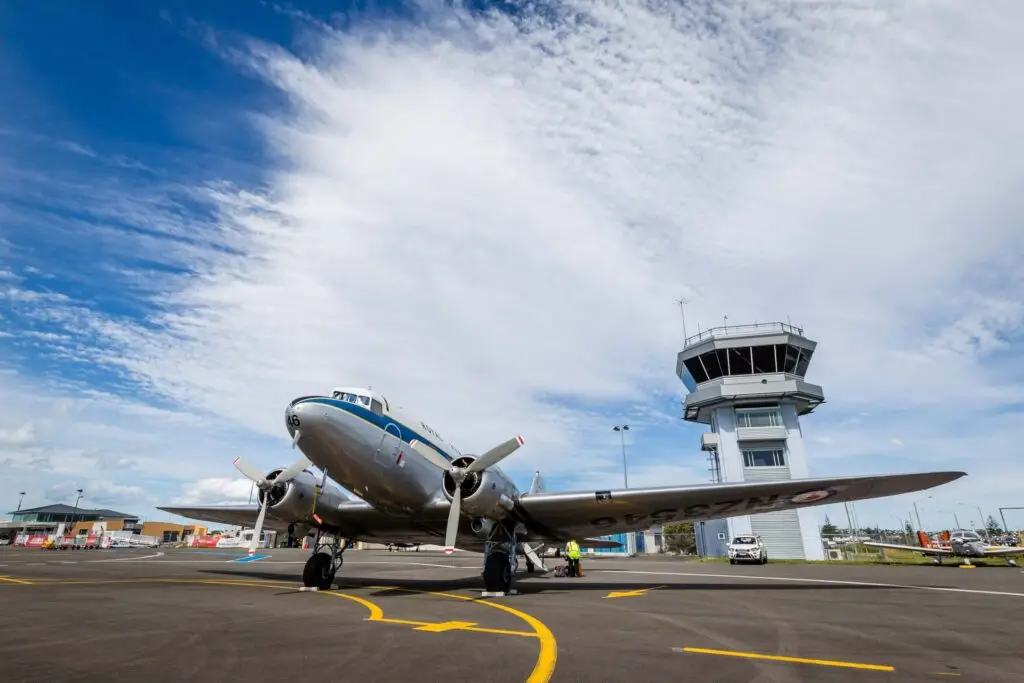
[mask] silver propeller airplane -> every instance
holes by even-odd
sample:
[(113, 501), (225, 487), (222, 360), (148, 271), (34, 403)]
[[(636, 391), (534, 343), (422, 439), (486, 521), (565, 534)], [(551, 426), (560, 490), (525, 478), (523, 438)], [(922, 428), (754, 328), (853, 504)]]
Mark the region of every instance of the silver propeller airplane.
[[(656, 524), (709, 519), (887, 496), (933, 488), (966, 475), (962, 472), (945, 472), (569, 492), (541, 492), (536, 478), (530, 491), (522, 494), (497, 464), (524, 444), (523, 437), (512, 438), (479, 455), (465, 454), (426, 424), (370, 389), (336, 388), (331, 395), (295, 398), (285, 410), (285, 422), (293, 444), (304, 454), (293, 464), (264, 474), (238, 457), (233, 464), (259, 488), (257, 505), (215, 506), (165, 506), (162, 510), (193, 519), (233, 525), (255, 525), (251, 555), (265, 525), (301, 537), (316, 531), (316, 542), (302, 573), (305, 586), (326, 590), (332, 586), (348, 541), (426, 545), (443, 538), (447, 553), (457, 548), (482, 552), (485, 591), (509, 593), (520, 553), (525, 556), (528, 570), (543, 565), (536, 551), (543, 545), (561, 546), (572, 538), (589, 547), (620, 545), (587, 538), (646, 529)], [(333, 482), (360, 497), (355, 500)], [(321, 470), (320, 477), (308, 468), (313, 464)]]

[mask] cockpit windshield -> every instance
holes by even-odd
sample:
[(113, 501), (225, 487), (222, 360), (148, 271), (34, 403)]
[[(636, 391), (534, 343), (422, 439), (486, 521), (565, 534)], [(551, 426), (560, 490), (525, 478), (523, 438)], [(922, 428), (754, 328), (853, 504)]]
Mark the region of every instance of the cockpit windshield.
[(332, 394), (332, 398), (359, 405), (370, 409), (371, 402), (371, 398), (368, 396), (335, 390)]

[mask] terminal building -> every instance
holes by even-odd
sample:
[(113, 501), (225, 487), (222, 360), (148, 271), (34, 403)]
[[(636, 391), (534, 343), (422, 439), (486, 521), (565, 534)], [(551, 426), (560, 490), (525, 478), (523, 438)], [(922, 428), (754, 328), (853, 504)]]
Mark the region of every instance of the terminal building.
[[(817, 344), (803, 335), (803, 330), (781, 322), (711, 328), (687, 339), (677, 358), (676, 372), (689, 392), (685, 398), (683, 419), (711, 427), (701, 438), (701, 449), (709, 454), (713, 482), (756, 482), (809, 477), (805, 448), (799, 419), (825, 401), (822, 388), (804, 380)], [(698, 552), (706, 556), (725, 556), (727, 542), (736, 535), (750, 534), (762, 537), (770, 558), (825, 560), (814, 510), (794, 509), (703, 522), (696, 525)]]
[(110, 509), (86, 509), (63, 504), (54, 504), (35, 508), (18, 510), (7, 513), (12, 517), (10, 522), (0, 522), (0, 539), (12, 538), (21, 533), (55, 534), (62, 532), (76, 536), (99, 532), (130, 532), (135, 535), (155, 537), (162, 542), (177, 542), (191, 535), (204, 535), (207, 527), (196, 525), (185, 525), (163, 522), (140, 522), (139, 516)]

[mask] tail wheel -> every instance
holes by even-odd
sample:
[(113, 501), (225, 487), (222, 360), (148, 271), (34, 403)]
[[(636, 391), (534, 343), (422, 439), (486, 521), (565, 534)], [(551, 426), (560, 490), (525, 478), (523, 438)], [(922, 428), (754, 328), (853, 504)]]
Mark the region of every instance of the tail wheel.
[(303, 570), (303, 584), (307, 587), (314, 587), (320, 590), (330, 590), (334, 579), (334, 574), (332, 570), (332, 559), (330, 555), (325, 553), (316, 553), (309, 558), (306, 563)]
[(512, 576), (509, 556), (505, 553), (495, 551), (489, 554), (485, 562), (484, 577), (485, 590), (489, 592), (509, 592), (511, 588)]

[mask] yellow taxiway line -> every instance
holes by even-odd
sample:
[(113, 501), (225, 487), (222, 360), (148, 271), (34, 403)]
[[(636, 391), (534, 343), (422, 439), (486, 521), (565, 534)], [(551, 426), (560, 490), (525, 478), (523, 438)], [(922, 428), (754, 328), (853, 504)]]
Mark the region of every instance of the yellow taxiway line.
[(14, 584), (28, 585), (32, 585), (34, 583), (32, 581), (20, 579), (4, 576), (0, 576), (0, 582), (6, 582)]
[[(540, 646), (537, 662), (525, 683), (547, 683), (552, 677), (557, 659), (557, 647), (555, 638), (547, 626), (533, 616), (519, 610), (483, 599), (440, 592), (388, 587), (369, 587), (377, 590), (410, 592), (466, 601), (500, 610), (515, 616), (529, 625), (534, 631), (520, 631), (480, 627), (474, 622), (451, 621), (445, 622), (432, 622), (387, 618), (379, 605), (367, 599), (346, 593), (329, 591), (317, 591), (319, 595), (344, 599), (361, 604), (371, 613), (366, 621), (411, 626), (419, 632), (441, 632), (460, 630), (491, 634), (538, 638)], [(162, 583), (237, 586), (296, 590), (296, 585), (257, 580), (165, 578), (84, 579), (76, 580), (49, 579), (33, 581), (3, 576), (0, 581), (18, 585), (41, 586), (56, 585), (60, 586), (141, 583)]]
[[(535, 630), (530, 635), (538, 638), (540, 642), (540, 650), (537, 662), (526, 683), (547, 683), (553, 675), (557, 660), (557, 643), (552, 633), (545, 624), (531, 615), (511, 607), (484, 599), (448, 593), (401, 588), (385, 587), (371, 587), (381, 591), (390, 590), (412, 593), (418, 593), (467, 601), (497, 609), (513, 615), (525, 622)], [(470, 626), (464, 630), (475, 630)]]
[(726, 656), (750, 659), (797, 663), (868, 670), (883, 671), (890, 672), (896, 670), (892, 666), (828, 660), (813, 659), (732, 651), (700, 648), (686, 647), (682, 648), (672, 648), (676, 651), (680, 652)]

